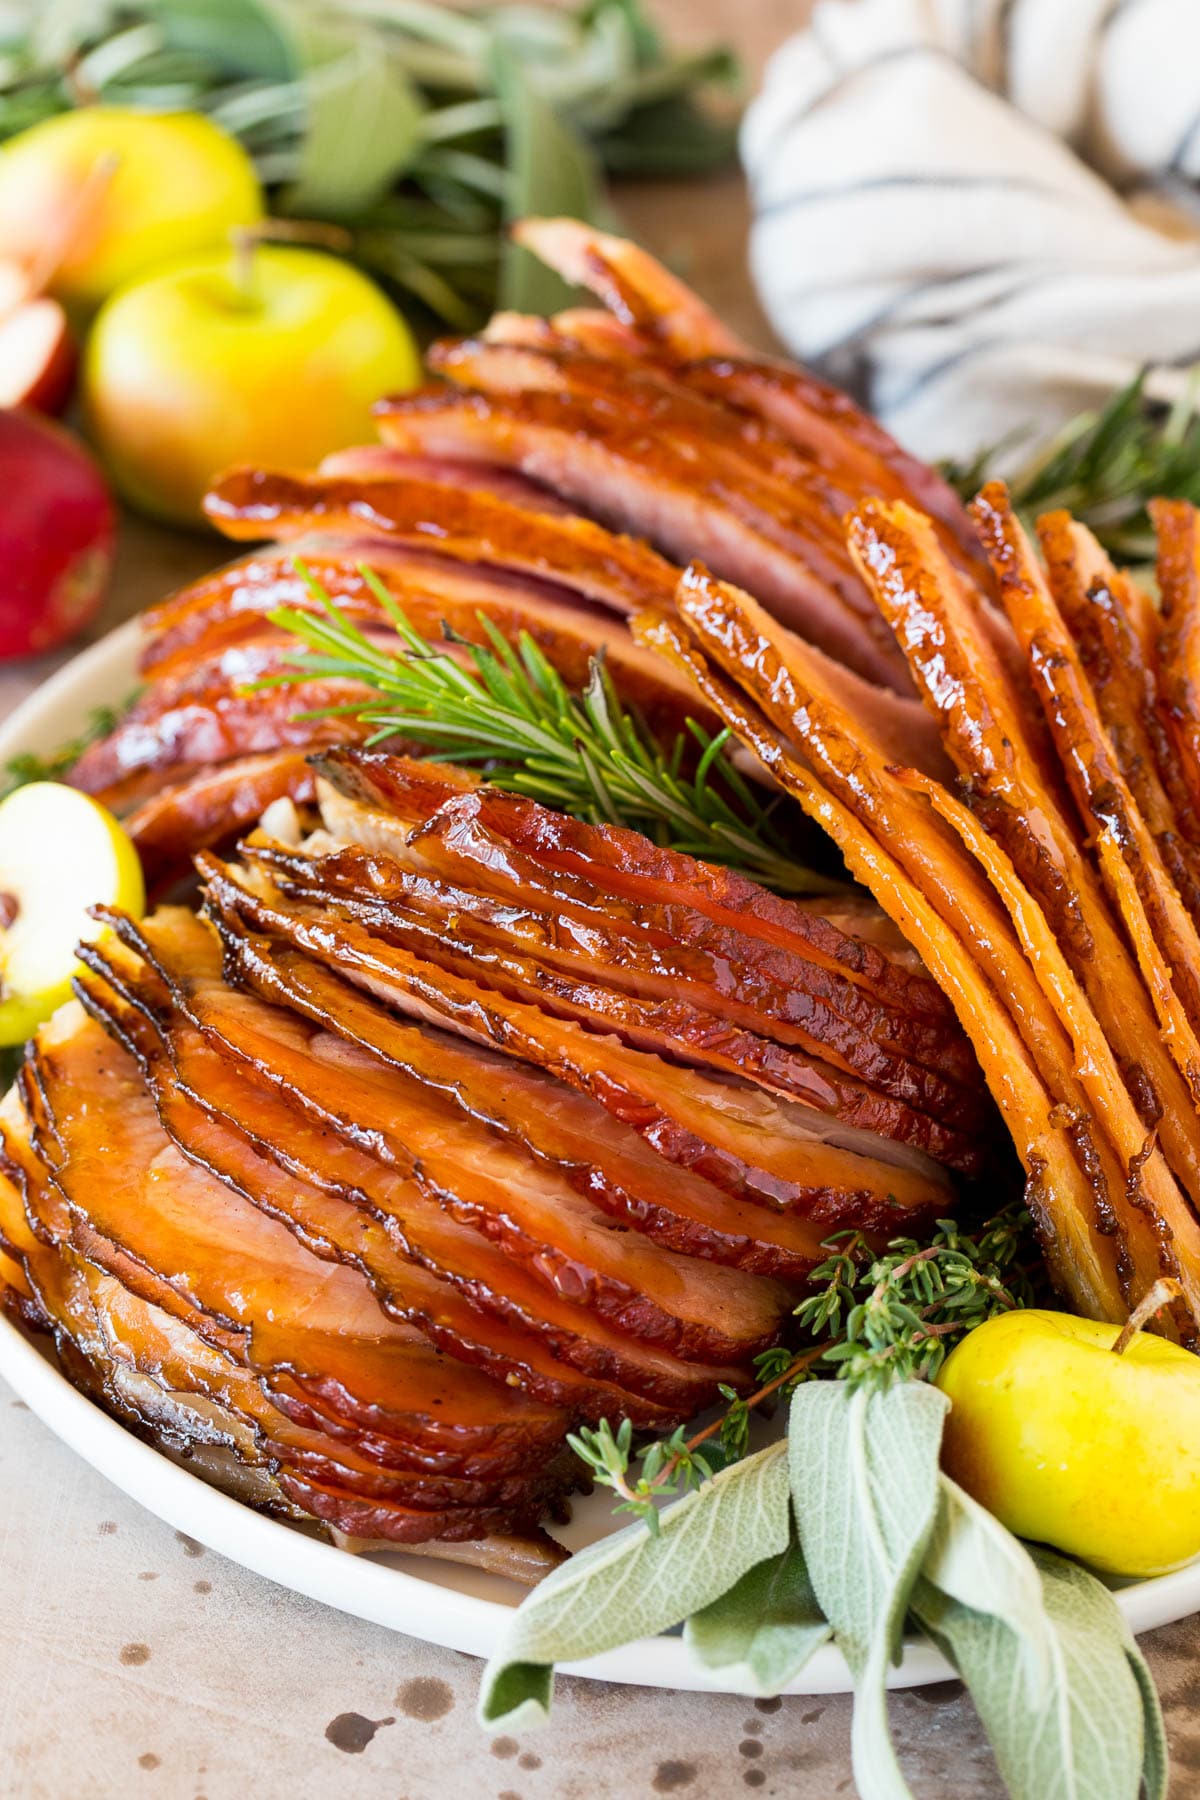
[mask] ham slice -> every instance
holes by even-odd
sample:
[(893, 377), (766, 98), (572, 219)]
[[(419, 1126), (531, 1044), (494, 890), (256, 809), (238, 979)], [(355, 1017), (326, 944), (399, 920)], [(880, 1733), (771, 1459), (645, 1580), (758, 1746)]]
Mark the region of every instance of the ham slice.
[(476, 488), (525, 509), (561, 515), (569, 511), (557, 496), (512, 472), (486, 469), (475, 463), (410, 456), (387, 445), (370, 443), (334, 452), (322, 461), (317, 471), (322, 476), (371, 480), (379, 478), (416, 481), (460, 488)]
[(222, 843), (258, 821), (269, 806), (286, 797), (298, 803), (310, 800), (316, 795), (313, 773), (302, 750), (284, 749), (234, 760), (194, 774), (144, 800), (123, 822), (138, 849), (150, 889), (160, 889), (190, 867), (190, 857), (199, 848)]
[(1185, 501), (1156, 500), (1150, 508), (1158, 537), (1158, 581), (1163, 603), (1162, 631), (1157, 656), (1161, 714), (1177, 763), (1191, 812), (1200, 813), (1200, 519), (1195, 508)]
[(1076, 647), (1096, 704), (1098, 716), (1141, 815), (1194, 921), (1200, 919), (1200, 826), (1157, 711), (1157, 679), (1144, 651), (1144, 629), (1140, 622), (1148, 601), (1132, 581), (1114, 568), (1091, 534), (1062, 511), (1038, 519), (1038, 535), (1050, 590)]
[(383, 440), (411, 452), (467, 458), (521, 472), (617, 529), (649, 539), (665, 556), (681, 561), (696, 553), (757, 592), (809, 638), (870, 681), (903, 692), (909, 687), (892, 646), (864, 626), (863, 616), (799, 556), (776, 542), (764, 527), (776, 528), (765, 515), (755, 523), (721, 479), (693, 456), (648, 432), (639, 422), (560, 393), (533, 392), (496, 398), (429, 391), (388, 400), (380, 417)]
[(317, 531), (359, 536), (377, 535), (464, 562), (491, 565), (575, 588), (588, 599), (626, 614), (672, 588), (678, 572), (643, 544), (613, 534), (585, 517), (533, 513), (484, 492), (448, 485), (381, 478), (366, 480), (236, 469), (223, 476), (204, 500), (208, 518), (231, 538), (294, 537)]
[[(432, 859), (444, 817), (478, 823), (496, 849), (471, 856), (460, 833), (459, 873), (469, 865), (480, 886), (509, 898), (552, 890), (556, 904), (593, 910), (601, 900), (610, 917), (662, 947), (685, 946), (727, 961), (734, 969), (755, 968), (784, 996), (789, 989), (806, 987), (842, 1009), (851, 1008), (855, 992), (869, 996), (892, 1017), (928, 1023), (945, 1049), (946, 1068), (969, 1083), (973, 1066), (953, 1039), (952, 1012), (936, 984), (873, 943), (844, 930), (819, 912), (774, 894), (734, 871), (652, 843), (641, 834), (618, 827), (589, 825), (522, 797), (486, 788), (468, 773), (380, 752), (341, 748), (318, 757), (316, 767), (339, 794), (380, 810), (379, 830), (393, 822), (386, 843), (376, 846), (401, 857)], [(333, 795), (323, 790), (323, 804), (334, 819)], [(787, 1000), (777, 998), (776, 1013), (787, 1019)], [(539, 889), (537, 867), (546, 871)]]
[(739, 353), (738, 340), (690, 289), (634, 243), (576, 220), (561, 217), (520, 219), (513, 227), (513, 239), (557, 272), (569, 285), (590, 288), (621, 322), (649, 333), (674, 354), (684, 358)]
[[(360, 1270), (388, 1315), (414, 1326), (440, 1351), (563, 1410), (563, 1417), (599, 1418), (623, 1411), (646, 1425), (669, 1419), (667, 1409), (559, 1361), (553, 1341), (514, 1322), (502, 1291), (515, 1286), (519, 1298), (530, 1290), (501, 1255), (471, 1230), (425, 1203), (412, 1184), (304, 1108), (285, 1082), (268, 1082), (219, 1035), (206, 1035), (175, 1011), (169, 995), (155, 994), (153, 972), (140, 968), (133, 975), (93, 949), (88, 956), (101, 980), (84, 983), (84, 1001), (139, 1057), (164, 1124), (181, 1148), (294, 1233), (316, 1255)], [(341, 1402), (337, 1391), (292, 1377), (273, 1379), (272, 1396), (290, 1417), (333, 1431)], [(369, 1453), (389, 1466), (413, 1460), (410, 1442), (396, 1443), (385, 1416), (350, 1419), (357, 1438), (369, 1429)], [(153, 1019), (152, 1036), (136, 1023), (138, 1011)], [(490, 1300), (489, 1281), (503, 1298)]]
[[(147, 926), (155, 964), (194, 1023), (270, 1082), (281, 1086), (313, 1116), (361, 1143), (425, 1197), (421, 1217), (436, 1219), (445, 1211), (501, 1250), (505, 1275), (491, 1301), (507, 1314), (523, 1306), (528, 1328), (560, 1334), (559, 1353), (582, 1366), (627, 1364), (625, 1384), (664, 1385), (699, 1393), (716, 1379), (740, 1379), (737, 1368), (705, 1369), (704, 1357), (748, 1356), (772, 1340), (788, 1301), (786, 1290), (732, 1271), (720, 1275), (703, 1265), (603, 1228), (599, 1216), (552, 1171), (480, 1126), (458, 1102), (362, 1053), (245, 994), (232, 994), (215, 973), (199, 974), (194, 953), (184, 958), (169, 940), (170, 927), (184, 928), (169, 912), (157, 927)], [(119, 921), (121, 931), (140, 943), (143, 938)]]
[[(398, 549), (383, 541), (351, 539), (297, 546), (307, 569), (322, 589), (362, 628), (391, 626), (361, 570), (367, 565), (417, 630), (432, 643), (442, 639), (444, 626), (471, 643), (486, 644), (485, 618), (513, 645), (526, 633), (573, 689), (585, 687), (594, 657), (602, 653), (621, 694), (641, 712), (651, 729), (667, 741), (684, 729), (689, 715), (705, 722), (703, 708), (684, 682), (633, 642), (623, 624), (563, 589), (506, 578), (497, 572)], [(199, 659), (261, 639), (268, 614), (283, 606), (312, 613), (317, 604), (295, 565), (292, 549), (280, 548), (191, 587), (147, 618), (141, 669), (155, 683), (189, 672)]]
[[(176, 781), (235, 758), (295, 747), (307, 748), (347, 742), (362, 733), (351, 716), (317, 719), (303, 716), (326, 708), (368, 704), (373, 692), (356, 682), (317, 679), (291, 687), (254, 691), (254, 684), (295, 666), (296, 643), (288, 634), (268, 630), (192, 665), (187, 673), (153, 681), (108, 735), (87, 748), (71, 771), (71, 783), (118, 810), (162, 785), (163, 780)], [(379, 647), (396, 643), (390, 631)]]
[[(1200, 1100), (1200, 939), (1114, 754), (1082, 663), (1018, 520), (999, 484), (988, 484), (977, 503), (986, 511), (986, 543), (996, 557), (1002, 600), (1024, 652), (1067, 780), (1087, 827), (1121, 848), (1131, 880), (1116, 887), (1108, 881), (1109, 897), (1134, 944), (1154, 940), (1171, 972), (1169, 985), (1178, 1004), (1158, 1013), (1165, 1039), (1195, 1098)], [(1153, 998), (1159, 984), (1148, 982)]]
[[(1051, 1094), (1085, 1124), (1088, 1116), (1070, 1045), (1031, 970), (994, 891), (935, 820), (924, 813), (861, 721), (850, 721), (820, 680), (820, 670), (806, 666), (804, 645), (783, 641), (777, 626), (746, 596), (735, 595), (693, 570), (681, 585), (680, 610), (726, 669), (748, 670), (755, 695), (777, 727), (791, 734), (822, 779), (892, 853), (988, 977), (996, 992), (1008, 995), (1030, 1050)], [(1097, 1226), (1121, 1224), (1131, 1254), (1139, 1249), (1141, 1220), (1131, 1211), (1115, 1214), (1116, 1196), (1122, 1193), (1127, 1172), (1103, 1137), (1088, 1126)], [(1152, 1238), (1136, 1263), (1139, 1293), (1152, 1284), (1159, 1270), (1158, 1245)]]
[(895, 1207), (897, 1218), (944, 1204), (946, 1196), (932, 1165), (919, 1173), (837, 1145), (848, 1131), (815, 1113), (737, 1082), (700, 1075), (495, 994), (383, 943), (351, 922), (307, 918), (302, 909), (255, 893), (212, 857), (200, 863), (209, 902), (232, 925), (272, 934), (324, 962), (386, 1004), (485, 1044), (498, 1045), (593, 1097), (636, 1130), (664, 1157), (703, 1176), (735, 1198), (806, 1214), (825, 1202), (830, 1189), (851, 1190), (867, 1210), (881, 1202)]
[[(880, 607), (895, 624), (919, 685), (942, 722), (947, 748), (970, 785), (975, 812), (1003, 845), (1053, 928), (1149, 1121), (1159, 1120), (1162, 1146), (1175, 1176), (1193, 1201), (1200, 1196), (1200, 1126), (1187, 1087), (1160, 1036), (1154, 1010), (1110, 914), (1100, 884), (1081, 847), (1060, 766), (1039, 711), (1034, 712), (995, 653), (967, 594), (925, 525), (909, 508), (866, 505), (851, 523), (852, 540), (867, 572), (872, 572)], [(1009, 555), (998, 537), (994, 546), (1000, 563)]]
[(603, 415), (617, 413), (626, 425), (637, 423), (657, 444), (704, 466), (707, 475), (719, 479), (733, 508), (773, 540), (803, 559), (863, 620), (870, 634), (878, 634), (878, 621), (847, 554), (840, 519), (853, 503), (857, 490), (840, 488), (825, 470), (763, 424), (715, 404), (674, 378), (672, 370), (646, 365), (613, 364), (607, 357), (593, 357), (569, 348), (521, 348), (484, 339), (449, 341), (432, 347), (428, 359), (432, 369), (460, 386), (496, 396), (550, 393), (566, 396)]
[(253, 839), (242, 847), (243, 855), (265, 868), (287, 898), (327, 907), (439, 965), (598, 1030), (611, 1030), (625, 1041), (671, 1058), (746, 1076), (766, 1087), (971, 1172), (978, 1168), (984, 1144), (968, 1132), (957, 1132), (919, 1109), (916, 1099), (927, 1087), (950, 1116), (979, 1122), (978, 1096), (954, 1092), (920, 1069), (912, 1069), (908, 1099), (891, 1098), (823, 1061), (744, 1026), (771, 1024), (749, 1010), (724, 1004), (712, 985), (698, 982), (685, 962), (636, 939), (574, 927), (575, 920), (496, 901), (353, 850), (319, 858)]
[(452, 1084), (476, 1117), (555, 1165), (571, 1184), (624, 1224), (672, 1248), (765, 1275), (800, 1281), (824, 1255), (823, 1238), (840, 1222), (845, 1198), (832, 1194), (826, 1214), (806, 1219), (734, 1202), (709, 1183), (663, 1162), (638, 1135), (591, 1099), (531, 1067), (475, 1049), (465, 1056), (452, 1038), (404, 1024), (368, 996), (313, 960), (261, 937), (243, 937), (230, 944), (230, 958), (240, 978), (263, 997), (287, 1006), (393, 1065), (436, 1085)]
[[(41, 1090), (52, 1125), (47, 1144), (35, 1124), (32, 1139), (73, 1216), (90, 1228), (85, 1241), (94, 1256), (116, 1247), (113, 1272), (134, 1280), (134, 1294), (161, 1304), (223, 1352), (232, 1340), (245, 1367), (268, 1377), (275, 1367), (310, 1369), (335, 1379), (366, 1408), (397, 1421), (403, 1401), (434, 1429), (438, 1394), (452, 1402), (456, 1377), (446, 1375), (421, 1336), (384, 1318), (363, 1280), (349, 1269), (317, 1263), (293, 1236), (177, 1153), (164, 1132), (130, 1065), (99, 1027), (68, 1011), (37, 1047)], [(284, 1491), (316, 1475), (332, 1494), (347, 1493), (357, 1506), (364, 1492), (391, 1520), (387, 1536), (478, 1536), (538, 1510), (545, 1500), (529, 1477), (476, 1478), (396, 1468), (385, 1471), (345, 1447), (284, 1423), (271, 1430), (272, 1415), (231, 1372), (220, 1401), (265, 1434), (282, 1468)], [(97, 1096), (111, 1087), (117, 1106), (81, 1107), (68, 1097), (73, 1091)], [(189, 1366), (178, 1346), (162, 1372), (171, 1386)], [(347, 1531), (356, 1515), (352, 1506), (335, 1515)], [(119, 1180), (105, 1152), (120, 1149)], [(203, 1357), (191, 1362), (193, 1380), (204, 1372)], [(514, 1396), (515, 1411), (532, 1404)], [(469, 1399), (472, 1375), (461, 1378)]]
[(691, 291), (639, 247), (575, 221), (535, 218), (518, 224), (518, 240), (572, 284), (588, 287), (610, 309), (621, 337), (605, 332), (590, 313), (561, 314), (553, 322), (560, 332), (611, 354), (639, 338), (649, 353), (686, 366), (683, 377), (699, 391), (760, 418), (851, 482), (857, 494), (909, 499), (939, 521), (976, 566), (981, 561), (971, 525), (956, 494), (940, 476), (901, 449), (882, 427), (841, 391), (788, 363), (750, 359), (745, 347)]
[(1050, 1089), (1021, 1030), (1023, 1022), (1004, 991), (993, 986), (958, 935), (891, 850), (797, 755), (781, 732), (734, 683), (709, 663), (679, 621), (660, 618), (644, 622), (643, 635), (688, 671), (730, 727), (836, 841), (850, 866), (921, 954), (975, 1044), (984, 1075), (1011, 1134), (1027, 1176), (1026, 1194), (1055, 1283), (1092, 1317), (1117, 1320), (1127, 1315), (1127, 1270), (1114, 1243), (1107, 1185), (1099, 1171), (1086, 1115)]

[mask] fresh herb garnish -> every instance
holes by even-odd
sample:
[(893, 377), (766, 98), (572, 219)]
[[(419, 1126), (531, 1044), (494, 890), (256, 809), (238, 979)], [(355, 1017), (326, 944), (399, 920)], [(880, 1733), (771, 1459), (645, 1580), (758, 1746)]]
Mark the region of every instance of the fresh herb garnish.
[(737, 64), (724, 48), (677, 56), (661, 41), (639, 0), (587, 0), (570, 11), (545, 4), (498, 5), (467, 11), (425, 0), (289, 0), (145, 0), (113, 7), (107, 0), (76, 0), (76, 4), (26, 8), (27, 22), (6, 32), (0, 69), (0, 140), (54, 113), (93, 102), (157, 110), (199, 109), (240, 140), (253, 157), (274, 213), (347, 226), (354, 259), (444, 323), (467, 330), (487, 316), (502, 293), (505, 306), (562, 305), (565, 290), (507, 240), (506, 222), (563, 208), (603, 223), (603, 171), (644, 176), (704, 173), (733, 159), (736, 121), (703, 103), (713, 91), (736, 86)]
[(1162, 1720), (1148, 1669), (1108, 1588), (1076, 1563), (1021, 1543), (939, 1470), (946, 1397), (924, 1381), (892, 1380), (886, 1386), (830, 1381), (801, 1385), (791, 1401), (787, 1440), (749, 1455), (663, 1509), (657, 1533), (636, 1523), (583, 1549), (542, 1581), (512, 1615), (482, 1679), (479, 1719), (488, 1731), (532, 1729), (550, 1714), (555, 1664), (590, 1657), (680, 1625), (690, 1658), (737, 1693), (778, 1694), (830, 1637), (850, 1666), (856, 1684), (851, 1746), (857, 1790), (864, 1800), (913, 1800), (890, 1735), (885, 1684), (907, 1628), (929, 1633), (974, 1697), (1012, 1800), (1045, 1800), (1048, 1795), (1104, 1794), (1107, 1800), (1166, 1800), (1168, 1773)]
[(727, 729), (711, 734), (694, 722), (665, 749), (619, 695), (602, 656), (594, 657), (586, 689), (573, 694), (528, 633), (513, 647), (481, 613), (486, 645), (470, 644), (446, 628), (445, 639), (465, 653), (472, 667), (420, 635), (372, 571), (360, 571), (395, 628), (402, 647), (393, 653), (368, 640), (297, 560), (297, 566), (322, 610), (316, 615), (285, 607), (270, 614), (272, 622), (296, 636), (305, 647), (292, 669), (259, 685), (279, 686), (325, 676), (353, 680), (373, 689), (377, 697), (363, 704), (315, 711), (313, 717), (352, 714), (368, 729), (372, 745), (397, 737), (421, 744), (443, 759), (484, 768), (489, 782), (590, 822), (629, 826), (674, 848), (742, 870), (778, 892), (827, 893), (840, 886), (791, 858), (771, 819), (771, 800), (760, 798), (732, 762)]
[[(1145, 506), (1152, 497), (1181, 498), (1200, 505), (1200, 385), (1195, 375), (1169, 410), (1146, 400), (1144, 371), (1099, 409), (1081, 413), (1007, 479), (1012, 502), (1028, 526), (1042, 512), (1064, 508), (1089, 527), (1114, 558), (1124, 563), (1151, 564), (1155, 558), (1156, 538)], [(988, 447), (968, 462), (944, 464), (946, 474), (964, 499), (972, 499), (991, 473), (1000, 453), (1011, 446), (1008, 442)]]
[(821, 1358), (853, 1385), (881, 1386), (894, 1378), (934, 1380), (949, 1350), (969, 1331), (994, 1314), (1033, 1304), (1031, 1280), (1017, 1259), (1034, 1255), (1030, 1216), (1022, 1204), (1014, 1202), (993, 1216), (976, 1236), (965, 1233), (953, 1219), (940, 1220), (930, 1242), (922, 1244), (910, 1238), (892, 1240), (885, 1252), (876, 1257), (860, 1233), (846, 1232), (828, 1241), (831, 1256), (812, 1273), (812, 1284), (824, 1284), (797, 1307), (797, 1317), (813, 1335), (830, 1337)]
[(0, 799), (20, 787), (34, 782), (62, 780), (89, 746), (107, 736), (115, 727), (132, 702), (132, 696), (119, 706), (96, 706), (89, 711), (86, 724), (78, 736), (45, 753), (20, 752), (6, 760), (0, 772)]
[(810, 1293), (796, 1309), (796, 1317), (814, 1342), (798, 1352), (781, 1347), (764, 1352), (754, 1363), (760, 1389), (746, 1398), (722, 1386), (728, 1406), (718, 1419), (689, 1437), (681, 1429), (637, 1452), (630, 1422), (583, 1429), (568, 1439), (597, 1484), (611, 1488), (620, 1501), (614, 1510), (632, 1513), (657, 1529), (656, 1502), (704, 1483), (718, 1467), (747, 1454), (751, 1414), (763, 1401), (779, 1393), (788, 1396), (808, 1375), (833, 1374), (853, 1388), (881, 1388), (896, 1380), (933, 1380), (952, 1346), (971, 1329), (996, 1314), (1031, 1304), (1035, 1296), (1021, 1260), (1032, 1253), (1031, 1220), (1023, 1205), (1015, 1201), (995, 1213), (973, 1237), (952, 1220), (941, 1220), (928, 1243), (899, 1237), (877, 1254), (858, 1232), (845, 1232), (825, 1241), (830, 1256), (812, 1272)]

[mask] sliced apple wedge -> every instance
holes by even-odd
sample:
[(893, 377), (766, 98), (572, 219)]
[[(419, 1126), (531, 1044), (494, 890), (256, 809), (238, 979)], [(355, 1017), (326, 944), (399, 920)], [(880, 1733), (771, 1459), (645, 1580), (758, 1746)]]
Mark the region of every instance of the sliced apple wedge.
[(88, 916), (88, 907), (104, 902), (140, 917), (145, 903), (142, 871), (135, 847), (117, 820), (93, 799), (65, 785), (40, 781), (15, 790), (0, 806), (0, 1044), (20, 1043), (71, 994), (70, 982), (77, 967), (76, 944), (102, 936), (103, 928)]
[(0, 407), (26, 406), (45, 413), (59, 413), (70, 398), (77, 358), (76, 350), (62, 306), (55, 300), (45, 297), (22, 302), (0, 319)]

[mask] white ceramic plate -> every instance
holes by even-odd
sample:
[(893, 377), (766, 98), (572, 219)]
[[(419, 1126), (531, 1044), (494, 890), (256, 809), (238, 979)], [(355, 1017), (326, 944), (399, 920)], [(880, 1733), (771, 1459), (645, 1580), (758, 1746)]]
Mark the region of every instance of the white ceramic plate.
[[(0, 1316), (0, 1374), (51, 1430), (109, 1480), (157, 1516), (256, 1573), (346, 1612), (430, 1642), (483, 1656), (490, 1654), (522, 1591), (513, 1584), (468, 1568), (408, 1555), (352, 1557), (306, 1531), (259, 1514), (218, 1491), (119, 1425), (66, 1381), (45, 1348)], [(76, 658), (26, 701), (0, 728), (0, 763), (21, 749), (47, 752), (78, 734), (91, 706), (119, 702), (134, 686), (137, 627), (129, 623)], [(666, 1636), (632, 1644), (569, 1668), (568, 1672), (597, 1679), (680, 1689), (724, 1689), (690, 1664), (680, 1637)], [(1135, 1632), (1200, 1611), (1200, 1561), (1177, 1573), (1124, 1587), (1118, 1601)], [(895, 1686), (912, 1686), (948, 1678), (953, 1672), (932, 1646), (914, 1638), (888, 1679)], [(817, 1652), (790, 1691), (815, 1694), (845, 1691), (851, 1684), (841, 1653), (827, 1646)], [(577, 1504), (572, 1525), (559, 1534), (570, 1549), (578, 1548), (608, 1530), (613, 1516), (604, 1494)]]

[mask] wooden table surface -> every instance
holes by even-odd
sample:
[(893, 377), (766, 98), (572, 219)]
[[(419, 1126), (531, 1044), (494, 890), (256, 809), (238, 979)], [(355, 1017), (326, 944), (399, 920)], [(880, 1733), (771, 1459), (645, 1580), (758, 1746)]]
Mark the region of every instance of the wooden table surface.
[[(522, 1740), (481, 1735), (472, 1717), (480, 1665), (475, 1660), (372, 1627), (275, 1588), (185, 1539), (128, 1501), (55, 1440), (0, 1384), (0, 1800), (245, 1800), (352, 1800), (620, 1800), (667, 1795), (706, 1800), (754, 1795), (823, 1800), (853, 1792), (848, 1753), (850, 1706), (842, 1697), (757, 1702), (560, 1680), (551, 1729)], [(763, 345), (771, 340), (745, 274), (746, 201), (741, 181), (736, 175), (696, 187), (654, 183), (622, 191), (619, 204), (632, 230), (691, 281), (741, 333)], [(1002, 1793), (980, 1730), (958, 1683), (896, 1695), (893, 1716), (898, 1745), (920, 1800), (991, 1800)], [(116, 583), (93, 637), (222, 559), (220, 544), (126, 521)], [(738, 44), (753, 79), (769, 51), (802, 21), (808, 0), (657, 0), (656, 11), (679, 40), (698, 42), (720, 35)], [(1200, 1625), (1188, 1620), (1143, 1640), (1165, 1702), (1176, 1767), (1173, 1795), (1200, 1790)], [(0, 718), (63, 661), (61, 656), (0, 668)]]

